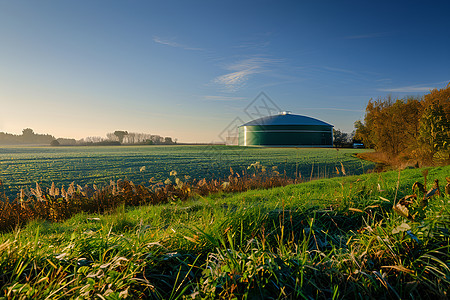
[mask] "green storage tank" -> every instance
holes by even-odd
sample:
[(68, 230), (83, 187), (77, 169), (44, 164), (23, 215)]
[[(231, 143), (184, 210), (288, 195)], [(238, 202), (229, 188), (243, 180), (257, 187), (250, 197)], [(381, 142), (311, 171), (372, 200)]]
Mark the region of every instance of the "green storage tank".
[(284, 147), (333, 147), (333, 125), (324, 122), (310, 117), (292, 114), (289, 112), (283, 112), (277, 115), (263, 117), (244, 124), (239, 127), (239, 146), (261, 146)]

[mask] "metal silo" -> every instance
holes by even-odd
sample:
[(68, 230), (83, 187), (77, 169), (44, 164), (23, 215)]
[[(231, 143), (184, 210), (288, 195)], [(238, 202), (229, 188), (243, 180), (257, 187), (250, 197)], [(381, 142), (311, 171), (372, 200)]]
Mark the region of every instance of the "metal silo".
[(289, 112), (283, 112), (277, 115), (263, 117), (244, 124), (239, 127), (239, 146), (254, 146), (295, 147), (333, 147), (333, 125), (324, 122), (310, 117), (292, 114)]

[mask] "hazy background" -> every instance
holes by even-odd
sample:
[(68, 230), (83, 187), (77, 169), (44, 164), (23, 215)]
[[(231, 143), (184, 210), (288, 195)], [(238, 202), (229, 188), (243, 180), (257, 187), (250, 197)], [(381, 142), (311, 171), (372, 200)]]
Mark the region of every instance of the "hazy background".
[(450, 80), (450, 23), (448, 2), (402, 1), (132, 1), (131, 1), (0, 1), (0, 131), (19, 134), (28, 126), (38, 133), (47, 133), (57, 137), (103, 136), (115, 130), (145, 132), (178, 138), (179, 142), (218, 142), (220, 133), (237, 117), (249, 121), (243, 109), (263, 90), (281, 109), (323, 120), (346, 132), (352, 132), (354, 121), (363, 117), (368, 99), (387, 96), (421, 95), (433, 88), (443, 88)]

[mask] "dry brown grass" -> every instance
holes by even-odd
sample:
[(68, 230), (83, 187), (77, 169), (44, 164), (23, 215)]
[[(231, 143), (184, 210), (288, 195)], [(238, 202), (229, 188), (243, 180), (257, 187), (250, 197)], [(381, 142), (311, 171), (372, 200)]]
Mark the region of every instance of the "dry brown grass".
[(359, 153), (355, 155), (361, 159), (374, 162), (377, 164), (374, 170), (376, 172), (386, 171), (398, 169), (415, 168), (443, 166), (450, 164), (450, 155), (445, 152), (440, 152), (435, 155), (432, 159), (425, 159), (426, 156), (419, 151), (415, 151), (412, 155), (402, 154), (396, 156), (388, 154), (384, 152), (373, 152)]
[(377, 164), (374, 170), (376, 172), (386, 171), (391, 170), (398, 169), (402, 169), (414, 167), (415, 168), (428, 166), (433, 164), (427, 163), (419, 162), (419, 160), (411, 159), (407, 157), (397, 156), (391, 156), (385, 153), (381, 152), (367, 152), (365, 153), (358, 153), (356, 156), (361, 159), (374, 162)]
[(53, 183), (50, 188), (44, 189), (36, 182), (36, 189), (31, 189), (29, 194), (22, 190), (18, 197), (12, 201), (5, 196), (2, 184), (0, 180), (0, 231), (10, 231), (17, 227), (22, 226), (32, 220), (40, 219), (55, 222), (63, 221), (80, 212), (93, 213), (104, 213), (122, 205), (129, 206), (152, 205), (166, 203), (172, 201), (183, 201), (195, 195), (206, 195), (221, 192), (241, 192), (253, 189), (261, 188), (265, 189), (279, 186), (283, 186), (297, 182), (279, 174), (241, 175), (232, 171), (227, 180), (196, 180), (186, 183), (176, 178), (175, 183), (168, 183), (158, 182), (148, 187), (125, 180), (111, 181), (110, 185), (99, 189), (94, 184), (92, 188), (88, 186), (82, 187), (73, 183), (67, 189), (63, 187), (57, 188)]

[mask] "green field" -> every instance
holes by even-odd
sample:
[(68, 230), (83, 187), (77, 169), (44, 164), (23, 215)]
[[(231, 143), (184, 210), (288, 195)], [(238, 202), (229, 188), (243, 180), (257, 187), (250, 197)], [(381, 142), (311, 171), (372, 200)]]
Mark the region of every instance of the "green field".
[(432, 187), (436, 178), (441, 184), (441, 189), (450, 173), (450, 166), (425, 169), (414, 169), (319, 180), (265, 190), (254, 190), (243, 193), (218, 194), (165, 204), (136, 207), (120, 207), (106, 214), (79, 214), (64, 222), (34, 221), (9, 233), (0, 234), (0, 299), (289, 299), (448, 299), (450, 291), (450, 195), (435, 196), (429, 199), (427, 207), (419, 208), (423, 194), (418, 191), (418, 199), (410, 207), (410, 212), (417, 208), (421, 211), (412, 219), (404, 218), (391, 209), (400, 199), (412, 193), (411, 187), (415, 181), (424, 182), (427, 175), (427, 189)]
[(73, 181), (81, 185), (101, 185), (108, 184), (110, 180), (128, 179), (138, 183), (147, 183), (152, 178), (164, 181), (172, 170), (177, 171), (179, 177), (189, 176), (190, 179), (214, 178), (221, 179), (229, 175), (230, 167), (239, 172), (247, 172), (247, 168), (251, 163), (259, 162), (267, 168), (277, 167), (278, 172), (292, 178), (301, 177), (304, 181), (313, 178), (319, 178), (338, 176), (336, 168), (341, 172), (343, 165), (347, 175), (360, 174), (374, 167), (373, 163), (359, 160), (352, 154), (369, 150), (359, 149), (339, 149), (295, 148), (253, 148), (218, 146), (178, 146), (142, 146), (98, 147), (6, 147), (0, 148), (0, 177), (7, 189), (7, 193), (10, 198), (15, 196), (20, 188), (32, 187), (36, 181), (47, 187), (53, 182), (58, 185), (68, 185)]

